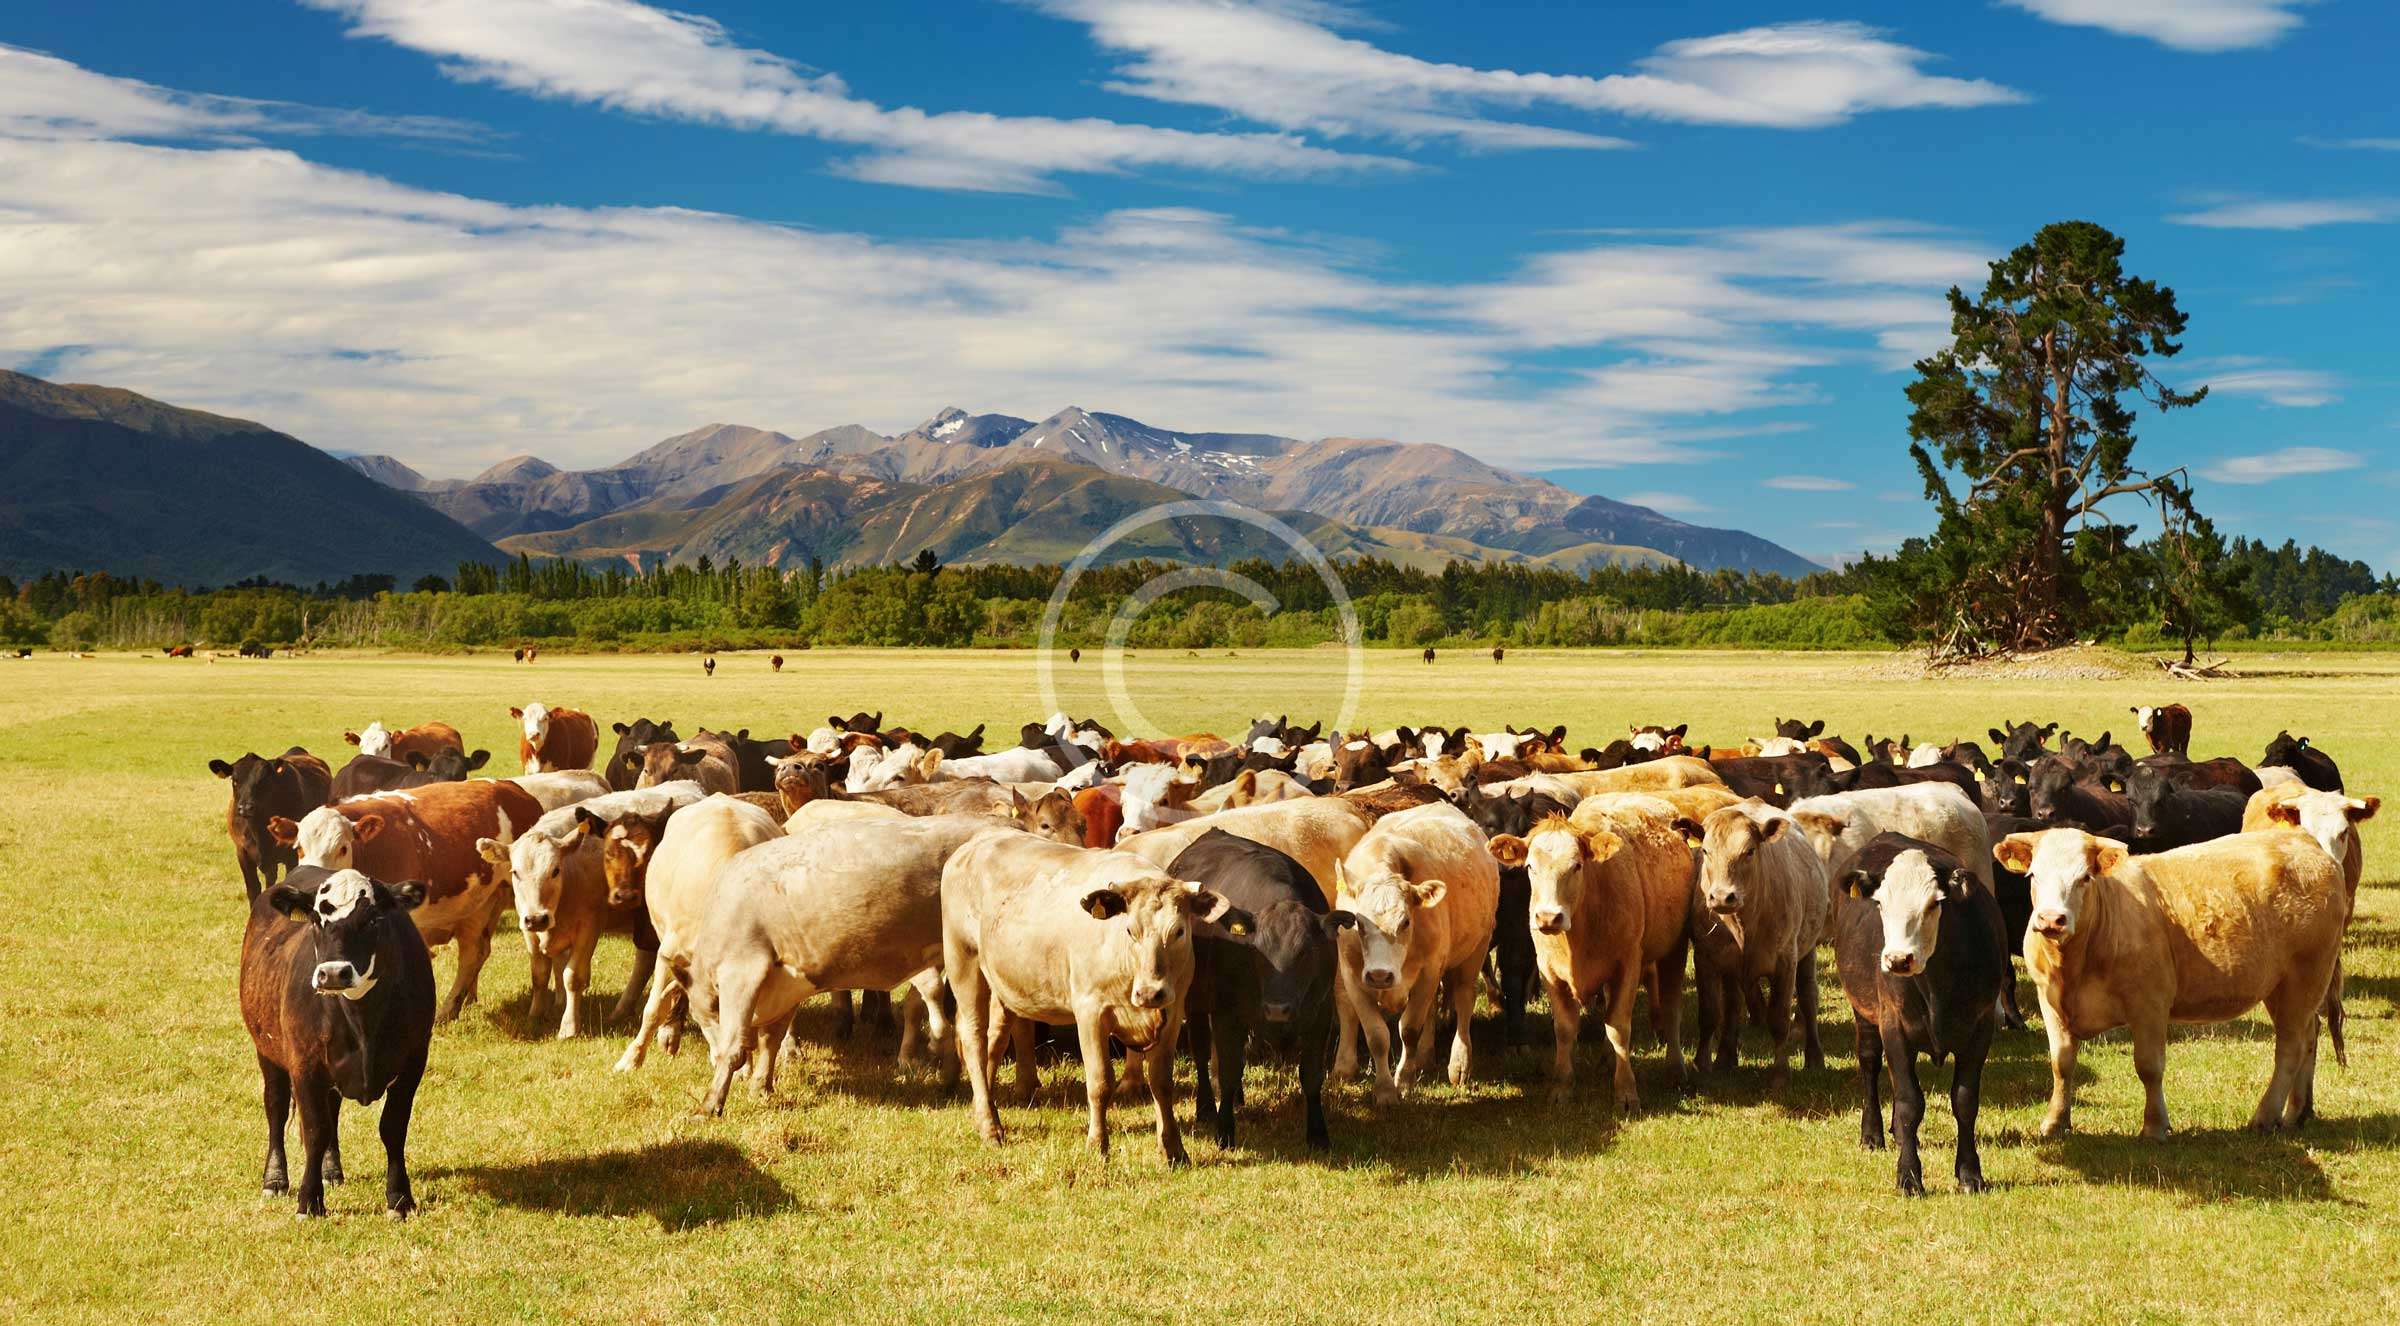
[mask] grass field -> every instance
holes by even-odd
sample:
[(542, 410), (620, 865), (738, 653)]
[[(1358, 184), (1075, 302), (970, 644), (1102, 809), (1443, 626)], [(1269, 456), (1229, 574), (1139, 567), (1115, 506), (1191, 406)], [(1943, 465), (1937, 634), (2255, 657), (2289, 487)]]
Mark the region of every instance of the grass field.
[[(2400, 1318), (2400, 904), (2384, 824), (2370, 826), (2362, 907), (2350, 937), (2351, 1067), (2322, 1069), (2318, 1124), (2296, 1138), (2242, 1132), (2269, 1065), (2264, 1021), (2179, 1031), (2168, 1056), (2173, 1139), (2138, 1141), (2139, 1092), (2121, 1035), (2086, 1050), (2075, 1136), (2033, 1140), (2049, 1077), (2039, 1031), (2002, 1035), (1986, 1078), (1984, 1168), (1995, 1190), (1969, 1199), (1951, 1187), (1949, 1112), (1938, 1095), (1925, 1124), (1929, 1199), (1897, 1198), (1890, 1154), (1860, 1151), (1847, 1005), (1825, 998), (1828, 1068), (1768, 1097), (1755, 1032), (1735, 1077), (1677, 1100), (1645, 1039), (1637, 1064), (1649, 1113), (1617, 1118), (1588, 1041), (1577, 1102), (1549, 1104), (1536, 1051), (1479, 1054), (1482, 1080), (1373, 1114), (1358, 1083), (1334, 1092), (1331, 1157), (1304, 1153), (1291, 1071), (1255, 1067), (1240, 1151), (1189, 1133), (1190, 1171), (1163, 1168), (1142, 1107), (1118, 1110), (1113, 1161), (1084, 1149), (1080, 1076), (1055, 1071), (999, 1150), (976, 1139), (961, 1098), (889, 1069), (889, 1043), (832, 1048), (822, 1007), (803, 1014), (805, 1047), (772, 1102), (738, 1089), (725, 1119), (696, 1118), (705, 1054), (612, 1074), (623, 1031), (561, 1044), (527, 1021), (523, 948), (504, 933), (468, 1015), (438, 1031), (410, 1145), (421, 1213), (403, 1226), (381, 1218), (380, 1152), (365, 1118), (346, 1111), (351, 1183), (329, 1191), (330, 1221), (295, 1223), (289, 1199), (259, 1196), (260, 1085), (233, 994), (245, 903), (206, 759), (301, 744), (339, 758), (344, 727), (444, 718), (514, 768), (509, 704), (537, 697), (619, 719), (642, 715), (777, 734), (861, 707), (936, 729), (1039, 718), (1027, 655), (814, 652), (772, 676), (759, 656), (724, 656), (713, 680), (690, 658), (312, 658), (261, 663), (35, 659), (0, 674), (0, 1221), (9, 1233), (0, 1318), (14, 1322), (161, 1320), (502, 1321), (1611, 1321), (1615, 1320), (2372, 1321)], [(1659, 719), (1720, 741), (1765, 732), (1771, 715), (1825, 717), (1831, 730), (1948, 738), (2028, 715), (2126, 733), (2129, 704), (2168, 692), (2164, 682), (1888, 681), (1862, 656), (1626, 653), (1446, 656), (1432, 668), (1397, 652), (1371, 655), (1360, 721), (1566, 722), (1579, 742)], [(2361, 791), (2400, 788), (2400, 655), (2243, 656), (2244, 679), (2172, 691), (2197, 711), (2196, 750), (2255, 758), (2279, 726), (2314, 735)], [(1143, 655), (1128, 666), (1132, 695), (1162, 727), (1235, 729), (1261, 708), (1330, 713), (1340, 656), (1311, 651), (1232, 658)], [(1073, 711), (1108, 713), (1093, 661), (1065, 673)], [(610, 940), (593, 992), (614, 997), (630, 955)]]

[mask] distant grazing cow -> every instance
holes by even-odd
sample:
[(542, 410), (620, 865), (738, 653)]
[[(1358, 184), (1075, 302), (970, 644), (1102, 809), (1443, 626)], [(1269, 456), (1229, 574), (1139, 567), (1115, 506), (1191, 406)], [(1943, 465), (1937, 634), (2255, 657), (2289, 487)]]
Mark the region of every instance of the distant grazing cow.
[(2024, 956), (2034, 973), (2052, 1056), (2053, 1094), (2039, 1134), (2053, 1137), (2069, 1128), (2079, 1042), (2120, 1025), (2130, 1028), (2136, 1070), (2146, 1093), (2142, 1134), (2157, 1138), (2169, 1131), (2162, 1074), (2170, 1023), (2227, 1021), (2264, 1002), (2275, 1031), (2274, 1067), (2250, 1125), (2265, 1132), (2299, 1123), (2313, 1100), (2317, 1015), (2329, 992), (2350, 907), (2341, 870), (2317, 844), (2291, 833), (2244, 834), (2152, 856), (2133, 856), (2122, 843), (2071, 829), (2009, 836), (1994, 846), (1997, 861), (2030, 876), (2035, 910)]
[(2338, 766), (2331, 758), (2313, 747), (2308, 737), (2293, 738), (2288, 731), (2281, 731), (2266, 749), (2260, 765), (2293, 769), (2307, 786), (2318, 791), (2343, 791), (2344, 785)]
[(503, 780), (471, 780), (364, 797), (312, 810), (298, 824), (279, 818), (269, 824), (276, 840), (296, 845), (301, 863), (332, 869), (357, 869), (378, 880), (425, 880), (426, 900), (411, 913), (429, 948), (454, 941), (459, 945), (457, 976), (439, 1008), (439, 1020), (450, 1021), (477, 993), (477, 978), (488, 955), (494, 922), (507, 899), (505, 871), (492, 867), (477, 850), (478, 839), (508, 842), (541, 817), (540, 804), (521, 788)]
[(194, 646), (187, 644), (169, 647), (163, 650), (165, 657), (179, 659), (191, 658), (194, 654)]
[(524, 773), (590, 768), (598, 747), (598, 727), (590, 714), (570, 708), (553, 708), (536, 701), (521, 708), (511, 707), (508, 713), (521, 721), (520, 756)]
[(297, 820), (328, 800), (331, 776), (324, 761), (297, 746), (272, 759), (247, 752), (236, 761), (210, 760), (208, 767), (215, 776), (231, 781), (231, 797), (226, 816), (226, 830), (233, 843), (248, 897), (258, 897), (263, 871), (265, 884), (274, 884), (277, 872), (298, 862), (290, 845), (277, 840), (268, 828), (275, 817)]
[(2192, 721), (2191, 711), (2181, 703), (2157, 707), (2133, 706), (2131, 711), (2137, 719), (2137, 724), (2154, 755), (2189, 756)]
[(1573, 1056), (1586, 1007), (1603, 1017), (1614, 1058), (1614, 1091), (1619, 1110), (1632, 1110), (1640, 1103), (1631, 1064), (1632, 1014), (1636, 991), (1648, 987), (1654, 1025), (1666, 1050), (1670, 1082), (1682, 1082), (1681, 1005), (1694, 871), (1692, 853), (1676, 827), (1681, 816), (1664, 800), (1641, 805), (1630, 794), (1616, 809), (1585, 817), (1582, 824), (1554, 814), (1523, 834), (1491, 838), (1488, 850), (1503, 866), (1525, 866), (1530, 884), (1530, 921), (1539, 967), (1554, 1017), (1555, 1047), (1551, 1071), (1554, 1099), (1572, 1094)]
[(642, 769), (642, 753), (647, 746), (661, 742), (673, 743), (682, 740), (674, 730), (672, 721), (641, 718), (630, 724), (620, 722), (611, 726), (618, 739), (603, 771), (611, 790), (631, 790), (636, 786)]
[(1976, 1130), (1982, 1070), (1996, 1029), (1994, 1006), (2003, 985), (2013, 981), (2003, 920), (1991, 891), (1957, 858), (1937, 845), (1888, 832), (1875, 838), (1845, 869), (1834, 940), (1841, 984), (1853, 1011), (1862, 1092), (1861, 1142), (1870, 1149), (1881, 1149), (1885, 1140), (1878, 1081), (1888, 1061), (1892, 1090), (1892, 1121), (1898, 1144), (1896, 1178), (1901, 1193), (1920, 1196), (1924, 1190), (1918, 1138), (1926, 1103), (1915, 1065), (1916, 1054), (1953, 1059), (1952, 1102), (1958, 1137), (1954, 1174), (1963, 1192), (1983, 1191)]
[(1423, 649), (1422, 654), (1422, 662), (1429, 665), (1435, 662), (1436, 653), (1435, 649), (1429, 646)]
[(1495, 645), (1492, 650), (1492, 658), (1496, 665), (1504, 661), (1505, 653), (1504, 647)]
[(1070, 663), (1075, 664), (1080, 662), (1080, 649), (1077, 647), (1071, 647), (1069, 653)]
[(410, 761), (362, 754), (353, 757), (331, 779), (329, 797), (332, 801), (389, 790), (397, 790), (434, 783), (461, 781), (470, 773), (483, 767), (489, 758), (489, 751), (479, 749), (470, 756), (445, 748), (428, 761), (421, 755)]
[(272, 646), (253, 642), (245, 642), (237, 649), (240, 657), (247, 658), (266, 659), (271, 657), (274, 651)]
[(2195, 844), (2241, 832), (2243, 814), (2249, 795), (2235, 787), (2190, 788), (2177, 786), (2168, 772), (2146, 762), (2135, 765), (2126, 784), (2126, 794), (2132, 808), (2132, 829), (2147, 851), (2161, 851)]
[[(1435, 803), (1385, 815), (1364, 834), (1336, 868), (1336, 905), (1354, 918), (1341, 940), (1339, 1027), (1334, 1074), (1345, 1079), (1357, 1070), (1357, 1041), (1362, 1032), (1373, 1065), (1376, 1101), (1387, 1104), (1422, 1077), (1435, 1049), (1436, 1005), (1446, 985), (1455, 1021), (1448, 1076), (1455, 1085), (1471, 1076), (1472, 1049), (1468, 1034), (1481, 969), (1490, 949), (1498, 902), (1498, 867), (1473, 821), (1448, 803)], [(1399, 1017), (1400, 1050), (1396, 1070), (1386, 1018)]]
[[(1211, 1127), (1220, 1148), (1236, 1144), (1235, 1116), (1243, 1103), (1244, 1052), (1250, 1035), (1291, 1038), (1297, 1044), (1307, 1146), (1318, 1151), (1330, 1146), (1322, 1095), (1336, 992), (1336, 935), (1341, 924), (1306, 869), (1282, 851), (1213, 830), (1179, 853), (1166, 873), (1205, 886), (1251, 917), (1252, 934), (1238, 939), (1216, 924), (1194, 923), (1194, 975), (1186, 997), (1186, 1024), (1195, 1073), (1196, 1123)], [(1213, 1055), (1216, 1082), (1209, 1081)]]
[(704, 658), (704, 673), (711, 678), (716, 668), (716, 661), (713, 656)]
[(404, 1153), (415, 1095), (426, 1065), (434, 1010), (434, 976), (424, 940), (407, 916), (425, 897), (425, 885), (412, 881), (379, 882), (358, 871), (303, 867), (253, 900), (240, 956), (240, 1008), (262, 1075), (267, 1138), (262, 1187), (270, 1196), (289, 1190), (284, 1134), (290, 1108), (298, 1102), (305, 1162), (296, 1197), (300, 1217), (324, 1216), (323, 1183), (342, 1181), (337, 1119), (343, 1097), (362, 1105), (385, 1098), (378, 1125), (386, 1156), (385, 1209), (397, 1219), (416, 1210)]
[(785, 661), (782, 655), (776, 654), (771, 656), (769, 660), (771, 671), (779, 674), (783, 667)]
[[(1745, 992), (1763, 978), (1769, 982), (1763, 1017), (1774, 1044), (1770, 1086), (1778, 1089), (1788, 1081), (1789, 1046), (1795, 1007), (1804, 1033), (1804, 1065), (1812, 1070), (1822, 1066), (1822, 1051), (1817, 1039), (1816, 946), (1824, 932), (1830, 899), (1823, 865), (1790, 815), (1761, 804), (1748, 802), (1711, 813), (1697, 837), (1702, 853), (1701, 893), (1705, 905), (1739, 951), (1736, 982)], [(1719, 1032), (1718, 1066), (1729, 1066), (1734, 1045), (1730, 1033)], [(1729, 1016), (1738, 1009), (1729, 1006), (1720, 1011)]]

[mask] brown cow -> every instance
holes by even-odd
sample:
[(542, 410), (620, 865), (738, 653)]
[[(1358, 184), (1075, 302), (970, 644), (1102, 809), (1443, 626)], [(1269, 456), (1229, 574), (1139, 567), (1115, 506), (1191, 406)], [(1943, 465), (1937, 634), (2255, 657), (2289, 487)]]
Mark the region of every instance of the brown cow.
[(422, 880), (427, 886), (425, 902), (411, 913), (429, 948), (455, 941), (459, 947), (458, 974), (437, 1016), (447, 1022), (476, 997), (476, 984), (499, 912), (509, 898), (507, 867), (489, 863), (477, 848), (479, 838), (506, 844), (538, 821), (543, 813), (539, 800), (507, 780), (470, 780), (366, 797), (316, 809), (298, 823), (279, 817), (269, 827), (277, 840), (295, 846), (301, 863), (333, 870), (355, 869), (383, 881)]
[(2188, 759), (2192, 725), (2192, 713), (2183, 704), (2171, 704), (2161, 707), (2135, 706), (2131, 709), (2153, 755), (2171, 755)]
[(378, 719), (362, 731), (344, 733), (344, 741), (359, 748), (361, 754), (381, 756), (407, 763), (420, 756), (429, 763), (444, 750), (456, 751), (462, 758), (466, 753), (463, 740), (455, 728), (446, 723), (429, 722), (395, 732), (387, 729)]
[(2295, 833), (2239, 834), (2155, 855), (2134, 856), (2124, 843), (2071, 829), (2009, 835), (1993, 847), (1997, 862), (2030, 878), (2033, 912), (2023, 954), (2034, 976), (2051, 1047), (2054, 1091), (2039, 1134), (2052, 1137), (2071, 1127), (2072, 1091), (2080, 1040), (2120, 1026), (2130, 1027), (2136, 1071), (2146, 1091), (2143, 1136), (2162, 1137), (2169, 1127), (2162, 1084), (2170, 1023), (2227, 1022), (2264, 1002), (2275, 1030), (2274, 1068), (2250, 1124), (2262, 1132), (2299, 1124), (2313, 1099), (2317, 1014), (2330, 988), (2350, 907), (2341, 869), (2320, 846)]
[(574, 769), (589, 769), (598, 747), (598, 725), (590, 714), (566, 707), (552, 708), (536, 700), (521, 708), (510, 707), (509, 715), (521, 721), (520, 754), (524, 773)]

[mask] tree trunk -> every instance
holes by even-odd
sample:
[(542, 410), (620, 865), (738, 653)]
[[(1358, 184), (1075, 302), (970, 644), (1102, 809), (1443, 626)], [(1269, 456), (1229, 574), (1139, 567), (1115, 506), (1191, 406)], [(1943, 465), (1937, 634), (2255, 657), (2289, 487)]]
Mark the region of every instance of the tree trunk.
[(2036, 644), (2053, 645), (2061, 617), (2061, 567), (2068, 515), (2069, 446), (2072, 438), (2071, 367), (2060, 362), (2057, 343), (2058, 333), (2054, 328), (2043, 336), (2045, 375), (2053, 388), (2046, 436), (2048, 459), (2042, 479), (2042, 527), (2033, 586)]

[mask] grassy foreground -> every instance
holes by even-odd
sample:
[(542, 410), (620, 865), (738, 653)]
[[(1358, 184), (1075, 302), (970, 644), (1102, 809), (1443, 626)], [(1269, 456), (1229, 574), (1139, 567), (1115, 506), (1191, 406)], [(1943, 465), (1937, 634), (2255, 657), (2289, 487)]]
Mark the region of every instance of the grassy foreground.
[[(2121, 1034), (2087, 1049), (2075, 1137), (2033, 1140), (2048, 1080), (2040, 1031), (2002, 1036), (1985, 1079), (1985, 1196), (1953, 1191), (1948, 1109), (1938, 1094), (1925, 1123), (1928, 1200), (1894, 1196), (1890, 1154), (1859, 1150), (1849, 1014), (1834, 991), (1824, 1001), (1829, 1067), (1768, 1098), (1754, 1040), (1734, 1078), (1676, 1100), (1646, 1041), (1636, 1063), (1649, 1112), (1617, 1118), (1588, 1041), (1578, 1102), (1549, 1105), (1535, 1051), (1481, 1054), (1482, 1079), (1372, 1115), (1356, 1083), (1334, 1093), (1331, 1159), (1305, 1156), (1291, 1071), (1255, 1067), (1240, 1151), (1191, 1133), (1192, 1170), (1163, 1169), (1142, 1107), (1117, 1111), (1114, 1160), (1084, 1150), (1079, 1075), (1051, 1072), (1038, 1110), (1005, 1109), (1007, 1147), (980, 1144), (959, 1098), (891, 1072), (889, 1043), (832, 1047), (822, 1008), (803, 1015), (807, 1044), (773, 1102), (739, 1088), (723, 1121), (696, 1117), (704, 1053), (612, 1074), (623, 1031), (563, 1044), (527, 1022), (523, 948), (504, 933), (483, 979), (485, 1003), (438, 1032), (411, 1142), (421, 1214), (403, 1226), (380, 1218), (380, 1149), (362, 1112), (344, 1110), (351, 1183), (328, 1191), (332, 1220), (302, 1224), (256, 1189), (263, 1131), (255, 1066), (233, 997), (244, 901), (206, 759), (304, 744), (339, 761), (343, 728), (444, 718), (514, 768), (508, 705), (537, 697), (594, 711), (779, 733), (862, 707), (936, 729), (989, 720), (1002, 739), (1039, 709), (1028, 655), (813, 652), (771, 676), (761, 656), (724, 656), (713, 680), (690, 658), (430, 659), (368, 657), (208, 663), (125, 657), (0, 664), (0, 1226), (9, 1234), (0, 1318), (12, 1321), (1139, 1321), (2070, 1320), (2388, 1320), (2400, 1316), (2400, 906), (2383, 823), (2369, 827), (2366, 887), (2350, 941), (2351, 1068), (2321, 1071), (2318, 1124), (2296, 1139), (2241, 1132), (2269, 1066), (2263, 1019), (2179, 1032), (2167, 1059), (2175, 1138), (2139, 1142), (2139, 1092)], [(1630, 653), (1413, 656), (1370, 654), (1359, 721), (1566, 722), (1574, 739), (1596, 741), (1634, 721), (1690, 722), (1700, 739), (1740, 740), (1779, 715), (1827, 718), (1830, 730), (1950, 739), (2016, 716), (2126, 732), (2129, 704), (2169, 694), (2196, 709), (2196, 750), (2255, 758), (2279, 726), (2314, 735), (2361, 791), (2400, 791), (2399, 657), (2244, 655), (2239, 682), (1893, 681), (1865, 656)], [(1234, 730), (1262, 707), (1330, 715), (1339, 696), (1339, 653), (1311, 651), (1226, 658), (1145, 653), (1127, 665), (1128, 693), (1161, 728)], [(1062, 674), (1074, 712), (1110, 713), (1095, 660)], [(593, 992), (615, 996), (629, 951), (610, 941)]]

